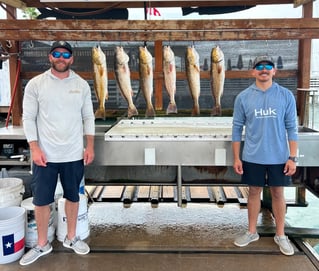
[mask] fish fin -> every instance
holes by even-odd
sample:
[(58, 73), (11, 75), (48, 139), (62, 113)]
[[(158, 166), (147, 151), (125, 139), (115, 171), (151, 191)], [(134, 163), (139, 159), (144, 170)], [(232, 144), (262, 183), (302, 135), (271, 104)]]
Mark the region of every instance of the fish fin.
[(132, 105), (132, 106), (128, 108), (127, 115), (128, 118), (133, 118), (131, 117), (136, 116), (138, 115), (138, 111), (135, 106), (136, 105)]
[(105, 111), (104, 109), (100, 109), (100, 108), (96, 110), (95, 114), (95, 118), (97, 119), (101, 119), (105, 120), (105, 115), (106, 117)]
[(173, 70), (174, 65), (173, 64), (169, 64), (169, 72), (172, 72)]
[(177, 108), (176, 103), (169, 103), (168, 107), (167, 108), (166, 112), (167, 116), (169, 114), (177, 114), (178, 110), (177, 112)]
[(222, 71), (222, 66), (220, 65), (218, 65), (218, 70), (217, 68), (218, 73), (221, 73)]
[(193, 66), (196, 71), (199, 72), (200, 72), (200, 68), (196, 65), (194, 64)]
[(222, 111), (221, 106), (216, 106), (214, 107), (213, 108), (211, 114), (211, 116), (222, 116)]
[(194, 105), (192, 112), (192, 116), (199, 116), (200, 114), (200, 109), (198, 104)]
[(98, 66), (98, 71), (101, 77), (103, 76), (105, 71), (103, 67), (102, 66)]
[(145, 113), (145, 117), (150, 118), (155, 117), (156, 114), (154, 109), (152, 105), (151, 107), (149, 107), (147, 108)]

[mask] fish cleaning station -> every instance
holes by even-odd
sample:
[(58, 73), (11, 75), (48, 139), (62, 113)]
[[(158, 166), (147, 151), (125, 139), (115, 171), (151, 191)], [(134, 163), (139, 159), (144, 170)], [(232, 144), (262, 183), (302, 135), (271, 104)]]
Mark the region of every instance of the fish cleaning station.
[[(85, 167), (83, 191), (84, 205), (82, 220), (78, 224), (85, 229), (79, 230), (90, 246), (92, 252), (82, 257), (65, 249), (59, 239), (59, 229), (53, 229), (52, 238), (53, 251), (29, 266), (20, 266), (18, 260), (3, 264), (0, 254), (1, 271), (30, 270), (133, 270), (214, 270), (218, 271), (265, 270), (319, 270), (319, 238), (318, 215), (315, 210), (308, 218), (306, 212), (319, 202), (319, 78), (311, 77), (311, 41), (319, 38), (319, 18), (313, 17), (315, 0), (295, 0), (168, 1), (12, 0), (0, 1), (0, 8), (6, 12), (7, 19), (0, 19), (0, 71), (8, 71), (6, 84), (0, 77), (0, 86), (7, 86), (10, 93), (10, 100), (7, 106), (0, 106), (0, 113), (3, 119), (0, 131), (1, 171), (3, 179), (18, 178), (23, 180), (24, 189), (21, 206), (32, 196), (32, 183), (30, 150), (22, 127), (22, 104), (24, 89), (30, 79), (50, 68), (48, 54), (53, 41), (64, 40), (72, 44), (74, 59), (72, 69), (88, 82), (92, 91), (92, 101), (95, 113), (95, 158), (93, 163)], [(294, 246), (295, 256), (289, 257), (282, 254), (273, 240), (275, 228), (269, 187), (264, 188), (261, 200), (262, 209), (258, 219), (259, 241), (242, 248), (236, 247), (233, 242), (237, 235), (247, 229), (247, 209), (248, 187), (241, 184), (240, 177), (233, 171), (232, 133), (233, 112), (235, 97), (255, 81), (250, 71), (255, 57), (264, 54), (272, 56), (277, 68), (274, 80), (292, 91), (297, 101), (298, 128), (298, 155), (297, 170), (287, 191), (287, 218), (293, 211), (301, 222), (307, 218), (315, 225), (298, 226), (288, 218), (286, 222), (286, 233)], [(241, 19), (202, 19), (201, 15), (225, 14), (274, 5), (288, 5), (302, 9), (301, 18)], [(163, 8), (180, 8), (182, 19), (170, 20), (159, 14)], [(129, 19), (129, 11), (143, 10), (143, 19)], [(24, 19), (17, 19), (17, 10), (24, 10)], [(188, 19), (188, 14), (199, 14), (199, 19)]]

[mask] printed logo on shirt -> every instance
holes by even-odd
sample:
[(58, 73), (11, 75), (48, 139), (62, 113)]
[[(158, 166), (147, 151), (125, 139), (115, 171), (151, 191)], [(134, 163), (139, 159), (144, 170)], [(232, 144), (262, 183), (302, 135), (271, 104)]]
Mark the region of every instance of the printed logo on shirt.
[(277, 114), (276, 109), (274, 109), (270, 107), (268, 109), (264, 109), (260, 108), (261, 109), (255, 109), (255, 117), (258, 118), (264, 118), (273, 117), (273, 118), (277, 117)]
[(70, 90), (69, 93), (72, 94), (72, 93), (77, 94), (78, 92), (78, 94), (82, 92), (79, 90)]

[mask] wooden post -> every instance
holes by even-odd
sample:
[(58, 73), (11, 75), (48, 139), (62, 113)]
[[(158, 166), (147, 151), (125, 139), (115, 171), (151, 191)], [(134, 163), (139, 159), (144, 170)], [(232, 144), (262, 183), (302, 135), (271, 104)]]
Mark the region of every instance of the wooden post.
[(154, 73), (154, 77), (155, 103), (155, 110), (162, 110), (163, 108), (163, 98), (162, 94), (163, 86), (163, 75), (162, 77), (163, 71), (163, 64), (162, 41), (155, 41), (154, 49), (155, 65)]
[[(20, 50), (19, 49), (19, 42), (17, 41), (8, 41), (12, 45), (9, 49), (8, 47), (7, 50), (11, 56), (9, 59), (10, 84), (11, 88), (11, 103), (13, 102), (12, 106), (12, 110), (11, 114), (12, 118), (12, 125), (15, 126), (20, 126), (21, 124), (22, 110), (22, 90), (20, 76), (17, 77), (17, 66), (18, 68), (17, 61), (19, 57), (18, 54)], [(12, 20), (16, 20), (16, 9), (10, 6), (7, 6), (7, 17), (11, 17)], [(12, 100), (14, 95), (14, 87), (15, 83), (18, 85), (17, 86), (16, 93), (14, 99), (15, 100)], [(18, 82), (16, 82), (16, 78), (18, 78)], [(13, 16), (15, 17), (13, 19), (12, 16)]]
[[(299, 70), (298, 74), (297, 87), (300, 88), (309, 88), (310, 86), (311, 53), (311, 39), (301, 39), (299, 42), (299, 47), (298, 64)], [(304, 126), (308, 124), (308, 120), (305, 117), (305, 112), (309, 110), (309, 108), (305, 108), (307, 95), (303, 92), (297, 92), (297, 109), (299, 117), (299, 124)], [(303, 18), (312, 18), (313, 10), (313, 5), (312, 1), (303, 6)]]

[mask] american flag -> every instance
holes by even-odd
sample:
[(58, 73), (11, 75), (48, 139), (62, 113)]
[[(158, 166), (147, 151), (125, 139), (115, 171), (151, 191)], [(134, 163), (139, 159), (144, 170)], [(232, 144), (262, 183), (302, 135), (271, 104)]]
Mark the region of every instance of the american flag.
[(16, 253), (17, 252), (24, 248), (25, 243), (25, 239), (24, 236), (20, 236), (20, 234), (18, 233), (16, 234), (11, 234), (2, 236), (3, 255), (4, 256), (5, 256)]

